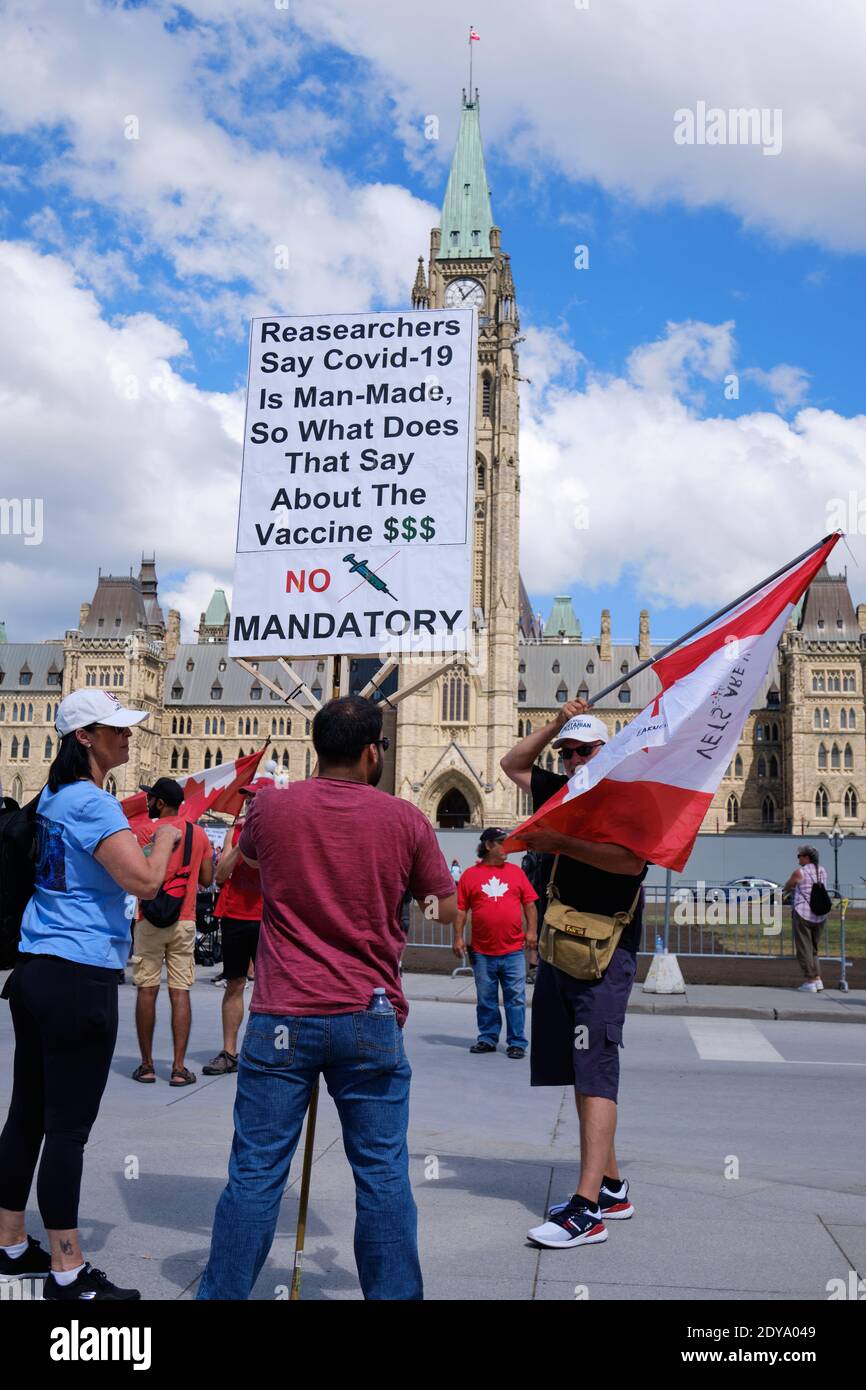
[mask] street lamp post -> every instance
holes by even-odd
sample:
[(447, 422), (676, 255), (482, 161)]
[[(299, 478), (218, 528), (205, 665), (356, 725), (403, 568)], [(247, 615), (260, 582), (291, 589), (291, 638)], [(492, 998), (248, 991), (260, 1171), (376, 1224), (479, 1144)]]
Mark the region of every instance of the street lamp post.
[(847, 899), (842, 899), (839, 890), (838, 867), (838, 851), (846, 834), (838, 828), (838, 817), (834, 817), (832, 832), (825, 832), (833, 847), (834, 857), (834, 890), (836, 901), (840, 903), (840, 952), (841, 972), (839, 986), (840, 991), (848, 992), (848, 985), (846, 975), (846, 935), (845, 930), (846, 920)]
[(838, 827), (838, 817), (834, 817), (834, 822), (832, 832), (825, 832), (833, 847), (834, 857), (834, 890), (837, 900), (839, 896), (838, 859), (839, 847), (844, 839), (845, 835)]

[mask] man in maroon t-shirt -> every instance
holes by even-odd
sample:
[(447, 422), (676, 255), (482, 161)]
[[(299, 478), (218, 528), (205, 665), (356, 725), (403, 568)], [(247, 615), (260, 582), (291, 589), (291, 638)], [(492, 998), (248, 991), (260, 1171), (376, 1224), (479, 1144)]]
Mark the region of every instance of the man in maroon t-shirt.
[(499, 1005), (499, 985), (501, 981), (506, 1020), (507, 1056), (512, 1059), (523, 1060), (528, 1044), (525, 1034), (525, 993), (526, 975), (524, 946), (537, 947), (537, 894), (522, 869), (508, 862), (501, 846), (507, 831), (490, 828), (483, 831), (478, 848), (479, 862), (461, 875), (457, 892), (458, 912), (455, 920), (453, 950), (461, 959), (465, 948), (463, 932), (467, 916), (471, 912), (473, 967), (476, 982), (478, 1037), (470, 1051), (476, 1054), (496, 1052), (502, 1021)]
[(256, 795), (238, 846), (246, 861), (260, 870), (263, 910), (250, 1015), (240, 1056), (229, 1181), (217, 1205), (209, 1260), (198, 1291), (198, 1300), (246, 1300), (271, 1247), (281, 1200), (313, 1087), (321, 1072), (337, 1107), (356, 1188), (355, 1252), (362, 1289), (367, 1299), (408, 1300), (424, 1296), (417, 1250), (417, 1215), (408, 1175), (407, 1129), (410, 1068), (403, 1049), (402, 1026), (409, 1011), (399, 978), (401, 904), (407, 888), (428, 916), (450, 924), (457, 912), (454, 884), (430, 823), (411, 803), (377, 791), (386, 747), (379, 705), (352, 695), (326, 704), (313, 720), (313, 741), (318, 760), (318, 776), (282, 789), (265, 788)]

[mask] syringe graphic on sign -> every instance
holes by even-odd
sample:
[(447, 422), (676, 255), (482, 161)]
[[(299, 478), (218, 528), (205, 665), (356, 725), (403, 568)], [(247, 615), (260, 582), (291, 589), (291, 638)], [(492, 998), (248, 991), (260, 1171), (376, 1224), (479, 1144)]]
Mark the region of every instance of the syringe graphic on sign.
[(388, 595), (396, 600), (396, 596), (388, 589), (386, 583), (372, 571), (364, 560), (357, 560), (351, 553), (343, 557), (344, 562), (349, 563), (351, 573), (358, 573), (368, 583), (378, 591)]

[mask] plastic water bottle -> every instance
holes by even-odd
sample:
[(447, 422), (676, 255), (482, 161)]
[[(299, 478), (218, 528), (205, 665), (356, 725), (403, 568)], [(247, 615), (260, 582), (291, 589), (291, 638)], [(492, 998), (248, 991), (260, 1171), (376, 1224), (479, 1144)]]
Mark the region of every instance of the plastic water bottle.
[(392, 1008), (388, 1000), (385, 987), (377, 987), (373, 992), (370, 1006), (370, 1010), (374, 1013), (381, 1014), (391, 1014)]
[(655, 942), (655, 954), (664, 954), (664, 947), (663, 938), (657, 934)]

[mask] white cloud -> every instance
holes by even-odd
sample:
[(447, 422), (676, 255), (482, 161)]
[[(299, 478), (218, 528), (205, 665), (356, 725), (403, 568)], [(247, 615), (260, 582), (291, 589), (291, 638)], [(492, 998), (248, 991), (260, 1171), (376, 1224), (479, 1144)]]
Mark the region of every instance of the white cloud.
[[(0, 34), (7, 52), (6, 78), (0, 100), (0, 124), (9, 130), (41, 134), (45, 156), (40, 176), (49, 187), (55, 182), (117, 216), (123, 229), (141, 239), (142, 252), (159, 251), (186, 282), (187, 302), (210, 324), (239, 333), (250, 314), (280, 308), (285, 312), (365, 309), (374, 301), (405, 303), (418, 253), (426, 247), (436, 210), (401, 187), (383, 182), (353, 183), (325, 159), (321, 149), (347, 121), (364, 120), (364, 85), (335, 94), (328, 115), (292, 94), (280, 119), (243, 102), (242, 84), (254, 82), (261, 95), (293, 69), (298, 37), (282, 12), (243, 6), (225, 34), (194, 28), (168, 32), (163, 23), (175, 6), (127, 9), (71, 5), (53, 0), (13, 0), (0, 15)], [(97, 288), (122, 275), (120, 264), (95, 261), (86, 245), (78, 263), (82, 273), (92, 270)], [(199, 6), (219, 16), (219, 5)], [(212, 117), (215, 110), (232, 131)], [(208, 61), (222, 59), (216, 72)]]
[(182, 637), (183, 642), (193, 642), (197, 640), (195, 631), (199, 626), (202, 613), (206, 612), (210, 600), (217, 588), (223, 589), (231, 607), (231, 585), (226, 582), (225, 574), (212, 570), (195, 569), (188, 572), (179, 583), (161, 584), (159, 592), (160, 603), (166, 615), (169, 608), (178, 609), (181, 615)]
[(79, 603), (92, 595), (97, 567), (123, 575), (142, 552), (156, 551), (160, 573), (198, 569), (229, 578), (234, 546), (243, 423), (242, 395), (204, 392), (185, 379), (174, 364), (186, 361), (187, 347), (177, 330), (150, 315), (136, 315), (109, 325), (92, 293), (76, 284), (72, 268), (58, 257), (39, 255), (22, 243), (0, 243), (0, 395), (4, 408), (4, 466), (0, 484), (1, 495), (44, 499), (44, 540), (40, 547), (25, 547), (20, 537), (1, 536), (3, 612), (10, 640), (35, 640), (77, 625)]
[(771, 395), (776, 409), (782, 412), (786, 412), (801, 405), (808, 393), (810, 375), (802, 368), (788, 364), (779, 364), (767, 372), (759, 368), (748, 368), (741, 373), (746, 379), (753, 380)]
[[(534, 383), (523, 387), (521, 418), (521, 570), (530, 592), (551, 594), (577, 584), (611, 588), (625, 575), (647, 603), (680, 605), (721, 603), (785, 562), (838, 524), (838, 499), (843, 499), (850, 529), (866, 531), (866, 416), (847, 418), (827, 409), (801, 408), (790, 422), (770, 412), (753, 412), (730, 418), (700, 414), (690, 402), (689, 361), (702, 378), (710, 361), (722, 373), (737, 351), (730, 325), (669, 325), (667, 338), (632, 352), (630, 373), (614, 379), (589, 376), (583, 389), (561, 386), (553, 379), (558, 348), (545, 333), (532, 336), (520, 367)], [(854, 534), (849, 541), (862, 567), (851, 572), (851, 590), (866, 599), (866, 536)], [(783, 365), (762, 374), (778, 389), (799, 390), (798, 369)], [(535, 387), (547, 374), (548, 387)]]
[[(729, 0), (724, 4), (695, 4), (690, 0), (610, 0), (578, 9), (567, 0), (537, 0), (531, 5), (503, 5), (501, 0), (476, 0), (471, 17), (482, 38), (475, 51), (475, 82), (481, 90), (484, 140), (531, 171), (557, 164), (566, 174), (645, 203), (677, 198), (692, 207), (719, 206), (783, 239), (813, 239), (840, 250), (866, 248), (862, 190), (866, 173), (866, 109), (861, 96), (866, 37), (861, 0), (838, 0), (818, 17), (814, 8), (781, 0)], [(449, 152), (457, 114), (455, 97), (466, 78), (466, 9), (461, 0), (442, 0), (420, 43), (406, 29), (417, 21), (401, 0), (296, 0), (295, 13), (302, 26), (370, 58), (396, 95), (399, 128), (418, 158), (424, 157), (423, 114), (440, 114), (440, 156)], [(759, 146), (676, 145), (673, 138), (674, 112), (701, 101), (723, 109), (755, 108), (782, 111), (783, 148), (775, 158), (764, 157)]]

